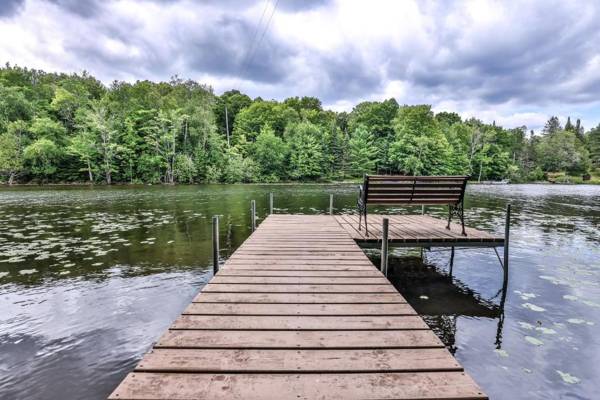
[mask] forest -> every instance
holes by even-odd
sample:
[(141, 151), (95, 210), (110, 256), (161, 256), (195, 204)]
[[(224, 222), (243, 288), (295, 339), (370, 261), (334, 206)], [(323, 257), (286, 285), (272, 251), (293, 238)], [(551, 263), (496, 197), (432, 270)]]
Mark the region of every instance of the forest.
[(237, 90), (230, 90), (218, 96), (206, 85), (176, 77), (167, 82), (138, 81), (134, 83), (115, 81), (107, 86), (86, 72), (79, 74), (49, 73), (8, 64), (0, 69), (0, 183), (99, 183), (167, 184), (311, 181), (338, 181), (360, 177), (366, 173), (395, 173), (420, 175), (468, 174), (476, 181), (501, 180), (524, 182), (559, 179), (577, 182), (595, 175), (600, 167), (600, 125), (586, 131), (579, 121), (568, 119), (563, 127), (558, 117), (551, 116), (541, 132), (533, 132), (524, 126), (508, 129), (473, 118), (464, 120), (454, 112), (434, 113), (429, 105), (399, 105), (395, 99), (359, 103), (349, 112), (336, 112), (324, 109), (319, 99), (312, 97), (291, 97), (281, 101), (253, 99)]

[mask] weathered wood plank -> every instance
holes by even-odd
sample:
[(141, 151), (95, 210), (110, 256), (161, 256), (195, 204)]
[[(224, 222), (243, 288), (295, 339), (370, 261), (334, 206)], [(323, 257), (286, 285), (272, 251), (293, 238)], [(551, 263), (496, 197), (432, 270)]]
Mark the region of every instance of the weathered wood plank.
[(312, 285), (317, 284), (346, 285), (345, 284), (361, 285), (368, 284), (379, 284), (384, 285), (389, 284), (388, 280), (383, 276), (359, 277), (302, 277), (298, 276), (294, 277), (273, 277), (251, 276), (242, 277), (236, 276), (228, 276), (219, 274), (211, 280), (211, 284), (298, 284), (308, 284)]
[(232, 316), (216, 315), (182, 315), (171, 325), (170, 329), (175, 330), (282, 330), (403, 330), (428, 329), (424, 321), (418, 316), (293, 316), (260, 316), (236, 315)]
[(299, 349), (303, 348), (324, 349), (349, 349), (412, 348), (441, 348), (445, 346), (431, 330), (381, 330), (369, 331), (365, 330), (353, 331), (256, 331), (216, 330), (170, 330), (162, 336), (156, 344), (154, 348), (248, 348)]
[(208, 283), (202, 290), (203, 293), (213, 292), (228, 293), (322, 293), (397, 293), (396, 289), (391, 284), (364, 284), (356, 285), (346, 284), (342, 285), (326, 284), (311, 285), (309, 284), (290, 284), (286, 285), (280, 284), (220, 284)]
[(233, 373), (256, 372), (320, 373), (329, 372), (387, 372), (462, 371), (462, 368), (449, 352), (441, 348), (427, 348), (423, 349), (392, 349), (306, 350), (242, 349), (156, 349), (146, 354), (134, 370), (138, 372), (213, 372)]
[(201, 302), (199, 303), (192, 303), (184, 310), (183, 314), (217, 315), (329, 315), (333, 316), (338, 315), (363, 315), (367, 316), (376, 315), (416, 315), (416, 313), (410, 305), (401, 303), (391, 304), (278, 304), (216, 303), (209, 303)]
[(176, 399), (180, 400), (213, 399), (265, 400), (332, 399), (465, 399), (482, 399), (486, 398), (472, 379), (462, 372), (449, 372), (399, 373), (329, 374), (231, 374), (147, 373), (137, 372), (128, 375), (122, 385), (111, 395), (110, 399)]
[(369, 270), (313, 270), (301, 270), (294, 268), (283, 270), (265, 270), (260, 267), (247, 270), (222, 267), (219, 272), (215, 277), (336, 277), (359, 278), (379, 278), (383, 276), (378, 270), (371, 269)]
[(373, 294), (373, 293), (350, 294), (346, 293), (222, 293), (202, 292), (192, 301), (197, 302), (236, 303), (296, 303), (300, 304), (323, 303), (337, 304), (338, 303), (357, 303), (361, 304), (376, 303), (406, 303), (406, 300), (398, 293)]

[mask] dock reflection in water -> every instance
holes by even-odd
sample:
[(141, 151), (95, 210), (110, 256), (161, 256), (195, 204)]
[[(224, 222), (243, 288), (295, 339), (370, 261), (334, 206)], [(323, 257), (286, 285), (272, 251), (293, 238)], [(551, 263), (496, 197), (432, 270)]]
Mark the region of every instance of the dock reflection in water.
[[(445, 269), (433, 263), (428, 263), (427, 258), (428, 251), (423, 251), (423, 258), (411, 255), (390, 257), (388, 278), (391, 282), (422, 317), (453, 354), (456, 352), (457, 319), (461, 317), (497, 319), (497, 329), (496, 336), (488, 338), (495, 343), (497, 350), (502, 347), (502, 330), (504, 318), (504, 304), (506, 297), (506, 287), (500, 287), (498, 293), (492, 298), (486, 299), (451, 275), (450, 260), (450, 250), (443, 250), (432, 250), (432, 252), (444, 252), (448, 257), (448, 264)], [(379, 260), (373, 255), (373, 261), (378, 265)]]

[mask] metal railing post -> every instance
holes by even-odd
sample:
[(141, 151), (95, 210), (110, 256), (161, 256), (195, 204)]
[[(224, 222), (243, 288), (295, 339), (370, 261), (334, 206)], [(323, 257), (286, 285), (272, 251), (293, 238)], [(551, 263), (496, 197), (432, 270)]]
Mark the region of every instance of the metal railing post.
[(389, 221), (388, 217), (383, 219), (382, 236), (381, 261), (381, 266), (380, 268), (382, 273), (387, 277), (388, 271), (388, 237)]
[(508, 281), (509, 254), (510, 225), (511, 209), (511, 204), (507, 204), (506, 211), (505, 229), (504, 244), (503, 266), (504, 270), (504, 285), (507, 285)]
[(254, 232), (256, 228), (256, 204), (255, 200), (251, 200), (251, 228), (252, 232)]
[(219, 269), (219, 216), (212, 216), (212, 230), (213, 264), (213, 274), (217, 274)]
[(274, 203), (273, 198), (273, 194), (271, 191), (269, 198), (269, 214), (273, 214), (273, 205)]
[(332, 215), (333, 215), (333, 194), (330, 194), (329, 210), (329, 214)]

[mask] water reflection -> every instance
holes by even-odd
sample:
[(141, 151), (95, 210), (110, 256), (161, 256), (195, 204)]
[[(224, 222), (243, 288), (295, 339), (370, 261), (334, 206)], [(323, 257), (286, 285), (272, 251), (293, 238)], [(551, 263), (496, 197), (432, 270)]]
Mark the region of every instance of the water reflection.
[[(394, 256), (390, 258), (388, 278), (420, 315), (422, 315), (428, 324), (452, 353), (456, 352), (455, 340), (457, 328), (456, 323), (458, 317), (487, 318), (497, 320), (498, 326), (495, 337), (489, 339), (494, 342), (497, 348), (501, 349), (502, 331), (504, 316), (504, 304), (506, 297), (507, 289), (506, 285), (502, 285), (497, 295), (498, 299), (484, 299), (481, 295), (452, 276), (451, 271), (453, 253), (449, 250), (443, 250), (448, 259), (446, 269), (441, 268), (434, 264), (427, 262), (427, 251), (423, 252), (423, 258), (415, 256)], [(374, 263), (379, 262), (375, 256)], [(432, 250), (436, 252), (443, 252), (440, 250)]]

